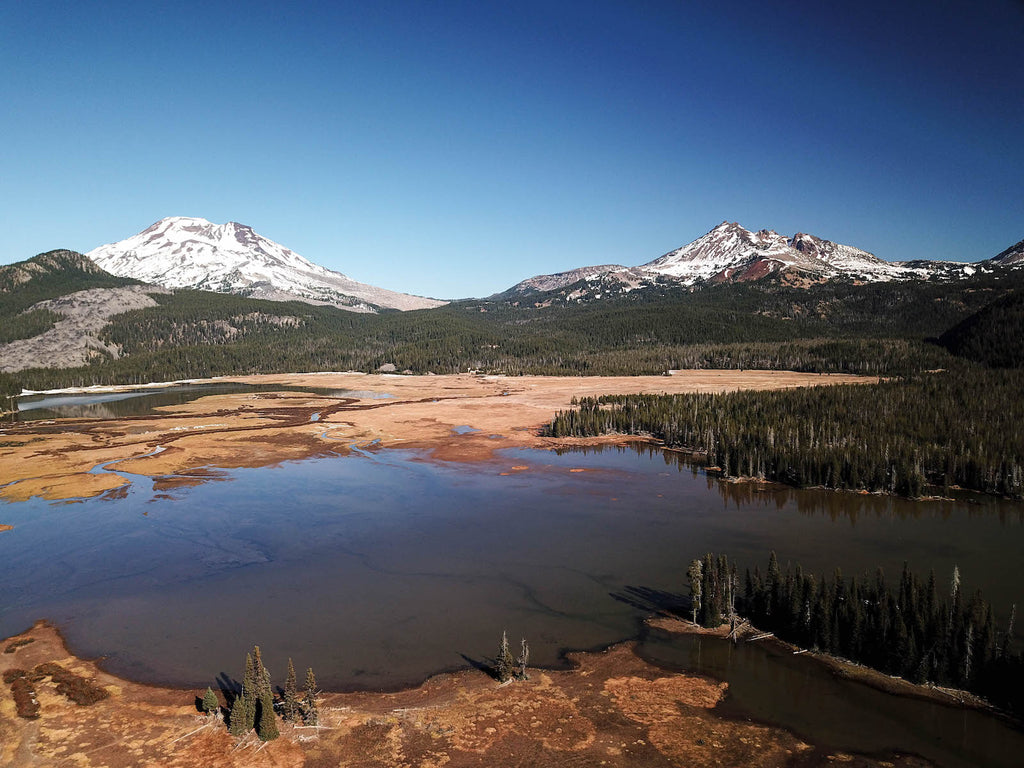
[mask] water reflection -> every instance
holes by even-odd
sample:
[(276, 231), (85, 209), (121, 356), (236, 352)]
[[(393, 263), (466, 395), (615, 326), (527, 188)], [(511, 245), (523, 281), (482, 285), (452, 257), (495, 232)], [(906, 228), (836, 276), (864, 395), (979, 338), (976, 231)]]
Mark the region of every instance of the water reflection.
[[(704, 473), (704, 464), (700, 456), (688, 452), (665, 449), (654, 444), (642, 442), (625, 442), (620, 444), (604, 444), (553, 449), (557, 455), (589, 455), (633, 453), (653, 459), (662, 459), (665, 465), (687, 473), (694, 478), (703, 477), (707, 490), (717, 492), (725, 503), (737, 509), (746, 508), (771, 507), (780, 510), (793, 505), (800, 514), (811, 516), (825, 516), (835, 522), (845, 520), (854, 526), (861, 517), (915, 519), (932, 516), (947, 519), (961, 509), (971, 516), (987, 517), (994, 514), (1005, 524), (1024, 524), (1024, 503), (965, 491), (953, 491), (954, 498), (903, 499), (891, 495), (819, 489), (795, 489), (782, 484), (724, 480)], [(942, 490), (934, 489), (936, 495)]]
[(17, 412), (3, 416), (3, 420), (19, 422), (62, 418), (111, 419), (155, 414), (160, 407), (186, 404), (206, 395), (244, 394), (266, 392), (298, 392), (335, 399), (341, 398), (384, 399), (394, 397), (388, 393), (330, 388), (304, 387), (270, 384), (247, 384), (235, 382), (206, 382), (204, 383), (169, 385), (165, 387), (151, 387), (122, 391), (94, 391), (29, 395), (17, 398)]
[(288, 657), (313, 668), (329, 688), (388, 688), (409, 684), (492, 651), (502, 629), (527, 638), (536, 663), (559, 666), (564, 648), (595, 648), (632, 636), (653, 602), (684, 591), (686, 563), (708, 551), (726, 553), (741, 568), (764, 564), (769, 550), (813, 573), (898, 571), (907, 560), (918, 573), (949, 573), (959, 565), (966, 593), (981, 588), (1004, 624), (1011, 604), (1024, 604), (1024, 577), (1018, 567), (1024, 539), (1020, 506), (948, 502), (916, 504), (894, 499), (718, 483), (675, 455), (645, 447), (607, 448), (559, 453), (535, 450), (500, 451), (497, 464), (465, 465), (427, 461), (414, 452), (380, 449), (256, 469), (225, 469), (212, 484), (203, 472), (128, 486), (101, 498), (59, 507), (36, 499), (0, 505), (4, 520), (15, 528), (0, 535), (0, 637), (16, 633), (43, 616), (63, 627), (74, 649), (90, 657), (105, 656), (111, 670), (146, 681), (203, 687), (223, 672), (234, 674), (248, 647), (259, 644), (271, 669), (283, 669)]

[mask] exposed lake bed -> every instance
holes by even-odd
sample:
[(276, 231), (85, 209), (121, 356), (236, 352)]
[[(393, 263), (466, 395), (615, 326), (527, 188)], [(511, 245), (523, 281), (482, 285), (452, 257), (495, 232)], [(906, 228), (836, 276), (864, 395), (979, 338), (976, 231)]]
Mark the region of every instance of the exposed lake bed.
[[(259, 642), (273, 671), (281, 670), (288, 655), (313, 668), (328, 689), (401, 689), (494, 652), (502, 628), (528, 639), (537, 666), (565, 668), (564, 649), (597, 648), (635, 637), (647, 609), (628, 600), (636, 589), (683, 593), (687, 561), (705, 551), (727, 552), (735, 562), (762, 566), (770, 549), (816, 573), (899, 570), (903, 562), (944, 575), (957, 564), (970, 588), (980, 587), (997, 606), (1016, 602), (1020, 584), (1015, 560), (1024, 539), (1020, 505), (1010, 503), (914, 502), (892, 498), (723, 484), (662, 454), (617, 448), (556, 455), (530, 429), (551, 415), (555, 394), (530, 399), (530, 382), (469, 377), (436, 382), (436, 397), (426, 398), (400, 376), (351, 383), (388, 391), (386, 402), (289, 391), (218, 395), (103, 425), (91, 422), (15, 427), (0, 436), (26, 462), (54, 439), (53, 457), (79, 475), (118, 477), (116, 490), (60, 506), (33, 495), (0, 508), (12, 528), (0, 540), (9, 599), (0, 618), (0, 635), (14, 634), (44, 615), (62, 627), (75, 653), (104, 658), (107, 671), (151, 683), (204, 686), (223, 672), (235, 676), (246, 648)], [(652, 380), (559, 380), (559, 407), (567, 407), (572, 391), (621, 391), (622, 383), (670, 392), (674, 376)], [(742, 693), (726, 697), (741, 713)], [(57, 488), (54, 474), (36, 488)], [(800, 733), (815, 742), (812, 726)]]

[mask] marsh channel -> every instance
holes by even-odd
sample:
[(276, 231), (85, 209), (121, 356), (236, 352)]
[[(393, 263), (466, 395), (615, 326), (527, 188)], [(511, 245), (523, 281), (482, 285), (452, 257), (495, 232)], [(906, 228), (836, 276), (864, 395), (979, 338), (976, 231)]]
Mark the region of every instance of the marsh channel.
[[(879, 566), (896, 579), (905, 561), (922, 575), (933, 569), (943, 584), (958, 565), (966, 591), (981, 589), (1005, 620), (1012, 604), (1024, 604), (1024, 504), (990, 499), (911, 501), (879, 496), (722, 483), (669, 453), (647, 448), (612, 447), (577, 451), (510, 450), (479, 463), (439, 462), (413, 451), (356, 449), (346, 456), (284, 463), (270, 468), (217, 470), (176, 483), (131, 474), (132, 485), (103, 497), (58, 503), (36, 500), (0, 504), (0, 512), (13, 529), (0, 534), (0, 638), (20, 632), (41, 617), (55, 622), (79, 655), (101, 658), (113, 673), (155, 684), (197, 687), (239, 677), (246, 650), (259, 643), (269, 668), (281, 678), (289, 656), (301, 670), (312, 665), (325, 689), (395, 689), (493, 656), (502, 632), (529, 640), (533, 665), (561, 667), (565, 649), (597, 649), (619, 641), (638, 638), (640, 654), (659, 664), (728, 681), (725, 714), (780, 725), (818, 744), (864, 753), (913, 752), (941, 766), (1017, 765), (1024, 750), (1024, 734), (989, 714), (881, 692), (859, 682), (838, 679), (824, 666), (769, 646), (646, 630), (641, 620), (658, 606), (652, 596), (683, 595), (687, 562), (709, 551), (726, 554), (741, 567), (765, 566), (769, 551), (818, 574), (874, 572)], [(96, 395), (67, 395), (23, 411), (20, 418), (76, 416), (75, 407), (127, 415), (210, 392), (195, 388), (96, 401)]]

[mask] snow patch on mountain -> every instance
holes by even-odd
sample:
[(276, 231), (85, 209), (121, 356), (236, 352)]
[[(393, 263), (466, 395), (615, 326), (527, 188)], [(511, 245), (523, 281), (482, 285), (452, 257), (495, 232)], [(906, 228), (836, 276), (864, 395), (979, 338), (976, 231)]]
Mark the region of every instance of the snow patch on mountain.
[(168, 217), (127, 239), (94, 249), (86, 255), (111, 274), (133, 278), (168, 288), (190, 288), (276, 300), (298, 300), (320, 304), (330, 304), (353, 311), (372, 312), (381, 307), (406, 310), (440, 306), (447, 302), (387, 290), (359, 282), (309, 261), (293, 251), (256, 233), (251, 227), (234, 222), (219, 225), (202, 218)]
[[(506, 293), (512, 294), (558, 290), (582, 281), (607, 288), (617, 286), (623, 291), (657, 283), (687, 286), (709, 283), (759, 280), (772, 274), (786, 273), (791, 283), (805, 285), (826, 280), (842, 279), (869, 282), (941, 278), (956, 279), (967, 277), (976, 272), (980, 265), (930, 261), (887, 262), (866, 251), (800, 232), (790, 238), (770, 230), (752, 232), (734, 222), (723, 222), (700, 238), (636, 268), (610, 265), (579, 268), (552, 275), (540, 275), (521, 282)], [(586, 288), (573, 293), (574, 298), (583, 298)]]

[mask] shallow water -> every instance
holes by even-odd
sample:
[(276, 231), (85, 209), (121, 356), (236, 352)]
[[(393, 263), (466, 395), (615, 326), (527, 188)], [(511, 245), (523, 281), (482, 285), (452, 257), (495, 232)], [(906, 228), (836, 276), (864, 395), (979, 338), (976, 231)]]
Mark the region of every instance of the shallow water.
[(815, 744), (828, 748), (883, 756), (895, 752), (917, 754), (938, 765), (954, 768), (981, 766), (1013, 768), (1020, 765), (1024, 747), (1024, 733), (1012, 729), (993, 715), (929, 701), (891, 695), (865, 684), (836, 678), (825, 665), (809, 657), (796, 656), (783, 648), (763, 643), (734, 643), (711, 637), (674, 635), (651, 629), (640, 644), (640, 656), (658, 665), (729, 681), (726, 700), (717, 708), (723, 715), (783, 726)]
[(299, 391), (329, 397), (354, 397), (366, 399), (387, 398), (391, 395), (375, 392), (328, 388), (292, 387), (277, 385), (251, 385), (234, 382), (209, 382), (194, 384), (182, 384), (121, 391), (98, 391), (79, 393), (36, 394), (17, 398), (17, 413), (4, 417), (8, 420), (28, 421), (64, 418), (120, 418), (130, 416), (153, 415), (159, 407), (185, 404), (205, 395), (240, 394), (269, 391)]
[[(148, 478), (138, 477), (127, 492), (65, 505), (34, 501), (0, 505), (0, 516), (15, 529), (0, 535), (0, 583), (4, 584), (0, 637), (16, 633), (41, 616), (59, 623), (77, 653), (106, 657), (110, 671), (151, 682), (196, 686), (239, 675), (246, 651), (258, 643), (271, 670), (280, 673), (291, 656), (298, 667), (313, 666), (325, 688), (395, 688), (494, 654), (502, 631), (530, 641), (532, 663), (557, 666), (564, 648), (591, 648), (634, 636), (647, 607), (643, 595), (684, 592), (686, 563), (708, 550), (727, 554), (741, 566), (764, 565), (770, 550), (815, 572), (831, 573), (838, 564), (847, 575), (881, 567), (896, 575), (906, 559), (921, 573), (949, 574), (958, 564), (967, 590), (981, 588), (997, 607), (1021, 601), (1023, 578), (1017, 567), (1024, 542), (1023, 505), (1007, 503), (909, 502), (882, 497), (807, 491), (756, 492), (753, 487), (718, 483), (660, 453), (613, 449), (560, 455), (544, 451), (506, 451), (495, 462), (473, 465), (430, 463), (416, 453), (388, 450), (224, 472), (215, 481), (159, 493)], [(738, 683), (745, 671), (696, 668), (737, 681), (729, 705), (759, 719), (775, 720), (820, 741), (845, 742), (813, 721), (793, 722), (789, 711), (804, 711), (803, 692), (787, 694), (790, 706), (763, 705)], [(679, 652), (647, 642), (646, 653), (675, 664)], [(773, 664), (771, 674), (799, 680), (805, 667)], [(917, 702), (894, 698), (914, 723)], [(913, 742), (896, 732), (892, 749)]]

